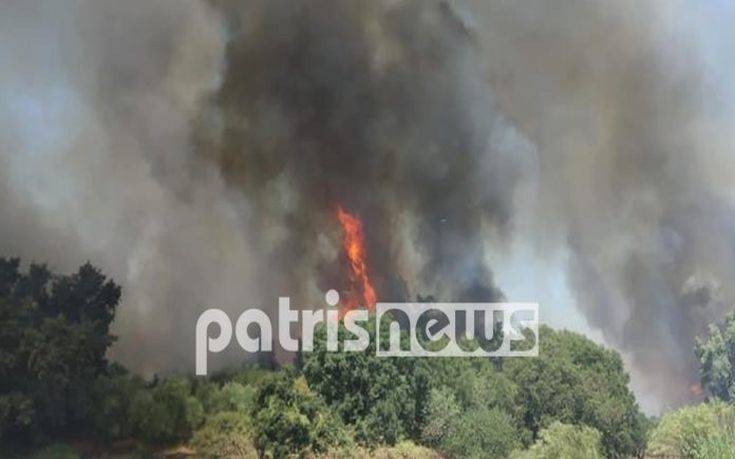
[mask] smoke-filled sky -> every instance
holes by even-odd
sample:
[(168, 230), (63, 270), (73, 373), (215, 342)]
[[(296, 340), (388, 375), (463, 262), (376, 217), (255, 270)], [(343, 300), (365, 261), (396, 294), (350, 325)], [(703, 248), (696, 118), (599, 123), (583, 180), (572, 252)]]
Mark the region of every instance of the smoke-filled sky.
[(274, 308), (278, 295), (290, 294), (296, 304), (318, 306), (327, 288), (344, 288), (344, 269), (334, 211), (338, 203), (363, 219), (371, 273), (380, 299), (393, 300), (431, 294), (445, 300), (487, 300), (540, 301), (542, 318), (554, 326), (580, 330), (620, 351), (630, 367), (636, 392), (649, 412), (686, 401), (697, 378), (691, 348), (694, 335), (733, 306), (735, 269), (735, 153), (730, 135), (735, 127), (735, 53), (731, 28), (735, 7), (724, 1), (470, 0), (451, 2), (417, 0), (262, 0), (0, 1), (0, 256), (19, 256), (67, 271), (90, 259), (125, 287), (114, 330), (120, 337), (111, 355), (135, 370), (148, 373), (192, 369), (194, 323), (201, 310), (216, 306), (234, 313), (248, 307)]

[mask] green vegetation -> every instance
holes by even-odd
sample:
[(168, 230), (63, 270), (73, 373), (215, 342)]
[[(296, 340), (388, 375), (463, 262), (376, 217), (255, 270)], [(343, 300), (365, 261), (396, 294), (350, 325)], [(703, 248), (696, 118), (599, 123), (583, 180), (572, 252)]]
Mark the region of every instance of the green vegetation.
[(684, 407), (664, 415), (657, 426), (651, 432), (648, 449), (650, 454), (664, 456), (676, 456), (690, 458), (735, 458), (735, 407), (720, 401), (714, 401), (694, 406)]
[(701, 365), (701, 376), (703, 385), (713, 396), (725, 401), (732, 402), (735, 398), (735, 312), (730, 312), (720, 326), (714, 324), (710, 325), (708, 336), (697, 340), (695, 351)]
[(523, 417), (527, 427), (537, 438), (540, 430), (551, 425), (555, 421), (572, 424), (583, 424), (594, 428), (602, 434), (602, 444), (607, 457), (640, 455), (645, 449), (645, 422), (632, 393), (628, 387), (629, 379), (619, 355), (596, 344), (581, 335), (565, 331), (557, 332), (543, 326), (540, 331), (540, 357), (536, 359), (510, 359), (502, 365), (504, 372), (520, 389), (519, 399), (523, 409)]
[(271, 453), (275, 457), (282, 457), (309, 452), (325, 452), (331, 448), (342, 446), (350, 442), (350, 438), (340, 419), (326, 404), (322, 398), (312, 392), (303, 376), (298, 376), (288, 369), (274, 375), (265, 382), (259, 390), (256, 404), (253, 412), (255, 427), (255, 443), (260, 453)]
[(132, 400), (130, 411), (133, 427), (133, 432), (144, 441), (151, 444), (171, 444), (185, 441), (190, 438), (192, 434), (204, 421), (204, 410), (201, 402), (193, 395), (189, 381), (181, 377), (171, 377), (147, 391), (139, 391)]
[[(33, 265), (23, 272), (18, 260), (0, 259), (0, 439), (3, 451), (29, 451), (31, 457), (76, 457), (123, 450), (127, 454), (154, 453), (175, 448), (205, 457), (404, 458), (512, 458), (516, 459), (669, 456), (696, 458), (732, 458), (735, 447), (735, 409), (732, 405), (735, 320), (733, 314), (696, 344), (696, 352), (702, 364), (702, 383), (714, 400), (665, 414), (653, 429), (638, 408), (619, 355), (578, 334), (540, 327), (540, 357), (533, 359), (440, 359), (376, 358), (373, 344), (364, 352), (327, 352), (325, 327), (316, 330), (314, 351), (297, 357), (297, 366), (273, 371), (255, 367), (232, 369), (204, 378), (177, 376), (146, 381), (104, 358), (113, 339), (108, 330), (120, 297), (120, 288), (88, 263), (71, 276), (53, 274), (43, 265)], [(374, 335), (374, 326), (370, 320), (366, 329)], [(350, 336), (340, 327), (341, 340)]]
[(538, 439), (528, 450), (516, 452), (512, 455), (512, 459), (555, 459), (559, 458), (574, 459), (599, 459), (604, 458), (600, 432), (591, 427), (565, 424), (556, 421), (547, 428), (541, 430)]
[(67, 276), (53, 275), (45, 265), (32, 264), (27, 272), (21, 272), (19, 259), (0, 259), (0, 362), (0, 439), (27, 442), (42, 442), (52, 432), (59, 434), (75, 432), (84, 427), (93, 403), (94, 385), (97, 378), (105, 374), (108, 368), (105, 353), (114, 340), (108, 330), (121, 296), (121, 289), (88, 263), (83, 266), (75, 273)]
[(225, 411), (213, 414), (206, 422), (202, 428), (194, 433), (190, 444), (198, 454), (208, 457), (235, 457), (247, 459), (257, 458), (258, 454), (253, 442), (253, 430), (251, 418), (246, 412)]

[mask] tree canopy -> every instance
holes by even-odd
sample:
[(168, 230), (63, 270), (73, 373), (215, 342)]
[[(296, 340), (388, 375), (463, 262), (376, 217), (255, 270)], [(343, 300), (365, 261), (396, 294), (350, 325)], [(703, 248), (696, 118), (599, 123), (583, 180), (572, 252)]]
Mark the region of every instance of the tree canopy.
[[(42, 445), (70, 436), (86, 436), (109, 446), (116, 442), (132, 441), (145, 451), (185, 444), (199, 455), (350, 457), (390, 457), (505, 458), (512, 454), (535, 458), (556, 457), (572, 450), (584, 457), (621, 457), (641, 455), (646, 445), (646, 422), (636, 403), (620, 356), (576, 333), (541, 327), (539, 358), (377, 358), (375, 333), (388, 333), (387, 327), (376, 330), (373, 318), (365, 324), (371, 338), (367, 349), (359, 352), (332, 352), (327, 349), (326, 326), (316, 328), (313, 351), (299, 355), (296, 366), (274, 371), (250, 367), (214, 374), (207, 378), (179, 375), (146, 380), (105, 359), (106, 352), (114, 340), (109, 328), (120, 299), (120, 288), (89, 263), (68, 275), (53, 274), (45, 265), (32, 264), (23, 271), (19, 259), (0, 259), (0, 440)], [(730, 362), (732, 317), (698, 344), (705, 382), (725, 400), (731, 384), (721, 362)], [(653, 438), (653, 445), (666, 445), (681, 432), (697, 431), (698, 421), (688, 424), (688, 413), (664, 419)], [(730, 446), (724, 433), (718, 436), (695, 435), (698, 451), (715, 451)], [(59, 443), (41, 451), (45, 454), (68, 453), (70, 449)], [(342, 324), (338, 329), (339, 342), (352, 337)]]
[(0, 258), (0, 436), (5, 437), (38, 436), (50, 431), (62, 432), (84, 419), (89, 413), (94, 380), (106, 371), (108, 366), (105, 353), (114, 340), (109, 330), (121, 293), (120, 287), (87, 262), (71, 275), (53, 274), (46, 265), (33, 264), (25, 271), (21, 270), (19, 259)]
[(728, 402), (735, 400), (735, 311), (727, 315), (722, 324), (710, 324), (707, 335), (696, 340), (695, 351), (700, 363), (700, 373), (703, 386), (713, 396)]
[(503, 362), (503, 373), (517, 385), (525, 424), (537, 438), (541, 429), (548, 427), (556, 421), (572, 424), (584, 424), (596, 429), (602, 434), (602, 444), (607, 456), (636, 455), (643, 451), (645, 444), (645, 420), (629, 387), (629, 377), (617, 352), (606, 349), (581, 335), (567, 331), (557, 331), (542, 325), (539, 339), (540, 347), (539, 358), (529, 359), (508, 359)]

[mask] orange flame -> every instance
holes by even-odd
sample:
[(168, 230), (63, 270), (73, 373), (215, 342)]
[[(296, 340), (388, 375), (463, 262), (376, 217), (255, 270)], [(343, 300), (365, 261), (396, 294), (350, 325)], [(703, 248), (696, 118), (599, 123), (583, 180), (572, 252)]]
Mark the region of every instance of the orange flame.
[(697, 397), (701, 396), (705, 393), (700, 383), (695, 383), (690, 386), (689, 391), (690, 395)]
[(349, 279), (352, 286), (351, 290), (343, 302), (345, 310), (350, 310), (362, 306), (372, 310), (376, 303), (376, 296), (374, 288), (371, 283), (367, 271), (366, 254), (362, 224), (359, 218), (345, 211), (342, 207), (337, 206), (337, 218), (341, 226), (343, 234), (343, 249), (348, 259), (350, 268)]

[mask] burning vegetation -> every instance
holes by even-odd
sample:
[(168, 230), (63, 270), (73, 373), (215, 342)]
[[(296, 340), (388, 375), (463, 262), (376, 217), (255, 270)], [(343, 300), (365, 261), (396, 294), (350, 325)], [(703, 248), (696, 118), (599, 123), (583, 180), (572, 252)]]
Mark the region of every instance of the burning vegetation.
[(349, 281), (349, 286), (343, 297), (343, 312), (357, 308), (362, 307), (372, 310), (376, 303), (376, 293), (369, 277), (365, 244), (362, 221), (356, 216), (345, 211), (341, 206), (337, 206), (336, 216), (341, 228), (343, 237), (342, 248), (348, 263), (349, 269), (348, 277)]

